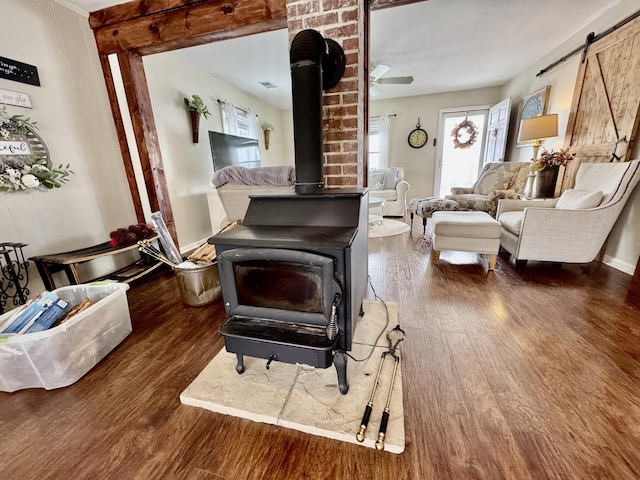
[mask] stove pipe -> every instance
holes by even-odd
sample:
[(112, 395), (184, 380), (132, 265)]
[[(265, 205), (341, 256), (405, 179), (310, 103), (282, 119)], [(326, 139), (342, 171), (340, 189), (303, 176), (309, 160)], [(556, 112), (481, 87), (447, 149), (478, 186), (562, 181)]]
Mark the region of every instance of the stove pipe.
[(322, 90), (330, 88), (336, 85), (344, 72), (346, 62), (343, 50), (335, 41), (327, 40), (317, 31), (310, 29), (299, 32), (293, 39), (290, 51), (290, 63), (292, 83), (292, 97), (294, 133), (296, 182), (294, 190), (298, 193), (313, 193), (322, 190), (324, 186), (323, 177), (322, 96)]

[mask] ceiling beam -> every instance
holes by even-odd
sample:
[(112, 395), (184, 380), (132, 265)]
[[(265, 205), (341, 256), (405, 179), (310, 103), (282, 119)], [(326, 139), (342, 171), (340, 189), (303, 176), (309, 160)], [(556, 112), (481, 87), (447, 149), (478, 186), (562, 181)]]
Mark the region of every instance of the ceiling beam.
[[(89, 21), (101, 26), (92, 27), (100, 55), (106, 55), (127, 51), (143, 55), (162, 52), (211, 42), (228, 38), (236, 38), (251, 34), (287, 28), (287, 14), (284, 0), (267, 0), (259, 2), (252, 0), (219, 1), (203, 0), (196, 1), (162, 0), (166, 4), (170, 4), (170, 9), (151, 13), (149, 9), (145, 9), (147, 2), (140, 0), (132, 5), (124, 4), (91, 14)], [(117, 11), (118, 6), (122, 8), (122, 12)], [(127, 15), (136, 15), (127, 19)], [(103, 13), (108, 10), (109, 14)]]
[(145, 0), (138, 0), (113, 6), (91, 13), (89, 17), (89, 24), (92, 29), (114, 24), (123, 21), (151, 15), (158, 13), (199, 3), (205, 2), (208, 0), (155, 0), (151, 1)]

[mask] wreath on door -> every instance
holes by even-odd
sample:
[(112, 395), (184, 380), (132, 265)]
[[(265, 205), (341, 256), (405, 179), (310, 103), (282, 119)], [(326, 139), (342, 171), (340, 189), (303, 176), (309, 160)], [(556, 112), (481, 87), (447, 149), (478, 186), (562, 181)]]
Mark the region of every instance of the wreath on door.
[(478, 133), (476, 125), (466, 117), (465, 120), (456, 125), (451, 132), (453, 139), (454, 148), (464, 149), (468, 149), (476, 142)]

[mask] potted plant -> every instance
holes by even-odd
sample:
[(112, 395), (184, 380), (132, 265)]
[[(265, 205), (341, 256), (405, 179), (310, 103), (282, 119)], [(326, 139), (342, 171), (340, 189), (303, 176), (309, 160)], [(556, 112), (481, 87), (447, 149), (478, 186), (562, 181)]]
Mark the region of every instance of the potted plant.
[(268, 122), (262, 122), (261, 126), (264, 132), (265, 142), (265, 149), (268, 150), (269, 148), (270, 132), (274, 130), (274, 129), (273, 125)]
[(553, 197), (557, 181), (560, 166), (566, 167), (575, 156), (566, 149), (561, 149), (558, 152), (543, 150), (539, 158), (533, 161), (530, 169), (535, 173), (535, 177), (533, 185), (533, 194), (535, 198), (542, 198)]
[(193, 143), (198, 143), (199, 129), (199, 121), (200, 115), (204, 115), (205, 119), (209, 117), (210, 113), (207, 106), (199, 95), (192, 95), (191, 101), (185, 97), (184, 100), (185, 107), (189, 112), (191, 116), (192, 126), (192, 137)]

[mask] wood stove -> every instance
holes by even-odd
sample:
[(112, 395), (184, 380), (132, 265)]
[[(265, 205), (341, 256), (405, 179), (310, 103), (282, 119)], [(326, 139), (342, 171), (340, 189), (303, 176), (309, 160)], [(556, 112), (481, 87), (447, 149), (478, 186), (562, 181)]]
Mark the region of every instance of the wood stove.
[(323, 184), (322, 119), (322, 90), (335, 86), (343, 75), (346, 61), (341, 47), (314, 30), (302, 30), (293, 40), (290, 54), (291, 60), (296, 177), (295, 193), (251, 195), (248, 210), (240, 226), (216, 235), (208, 241), (216, 246), (221, 284), (227, 318), (220, 328), (227, 350), (237, 355), (237, 373), (244, 372), (244, 355), (266, 359), (266, 369), (274, 361), (305, 364), (320, 368), (336, 367), (340, 392), (344, 394), (348, 391), (346, 352), (351, 351), (353, 334), (358, 319), (362, 314), (362, 304), (367, 285), (368, 191), (363, 189), (325, 189)]
[(220, 277), (227, 319), (219, 330), (224, 337), (226, 350), (237, 355), (236, 371), (244, 372), (243, 355), (267, 359), (267, 369), (273, 361), (304, 364), (327, 369), (333, 363), (337, 370), (340, 392), (345, 393), (349, 390), (346, 375), (346, 352), (351, 350), (353, 333), (359, 316), (362, 312), (362, 302), (366, 291), (367, 267), (367, 222), (368, 192), (360, 190), (334, 189), (315, 195), (259, 195), (251, 197), (250, 204), (242, 225), (217, 235), (210, 240), (216, 247)]

